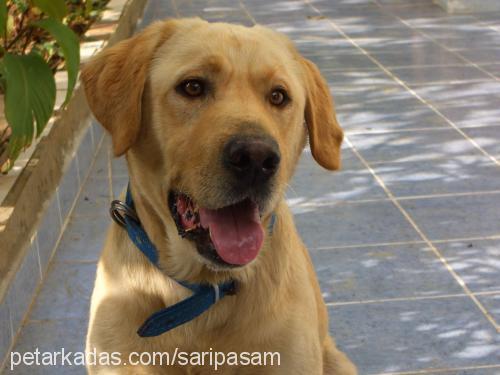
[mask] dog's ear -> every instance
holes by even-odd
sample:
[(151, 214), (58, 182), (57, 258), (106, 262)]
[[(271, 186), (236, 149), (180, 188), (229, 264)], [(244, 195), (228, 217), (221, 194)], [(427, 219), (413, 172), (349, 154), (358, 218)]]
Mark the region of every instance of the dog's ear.
[(140, 130), (142, 97), (151, 62), (156, 49), (175, 32), (177, 22), (172, 20), (154, 23), (133, 37), (104, 50), (84, 66), (81, 72), (81, 77), (89, 106), (96, 118), (112, 136), (113, 149), (116, 156), (124, 154), (136, 140)]
[(330, 170), (336, 170), (340, 168), (341, 164), (341, 151), (340, 149), (343, 138), (343, 132), (337, 121), (334, 108), (333, 100), (330, 94), (329, 88), (315, 64), (302, 57), (306, 81), (307, 94), (305, 112), (305, 119), (309, 135), (309, 141), (313, 157), (323, 167)]

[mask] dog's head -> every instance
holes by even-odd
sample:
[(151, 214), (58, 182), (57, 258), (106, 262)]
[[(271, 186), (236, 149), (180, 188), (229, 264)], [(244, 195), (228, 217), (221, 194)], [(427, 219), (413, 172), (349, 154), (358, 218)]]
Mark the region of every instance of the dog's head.
[(179, 19), (153, 24), (132, 38), (105, 50), (82, 69), (82, 78), (89, 104), (96, 118), (111, 134), (115, 156), (126, 154), (135, 199), (141, 201), (152, 220), (160, 224), (169, 244), (170, 259), (183, 264), (199, 260), (213, 268), (227, 268), (246, 265), (256, 258), (266, 235), (264, 226), (284, 193), (306, 141), (308, 133), (312, 154), (319, 164), (332, 171), (339, 168), (342, 131), (337, 123), (328, 87), (314, 64), (300, 56), (287, 37), (260, 26), (249, 28), (242, 26), (207, 22), (197, 19)]

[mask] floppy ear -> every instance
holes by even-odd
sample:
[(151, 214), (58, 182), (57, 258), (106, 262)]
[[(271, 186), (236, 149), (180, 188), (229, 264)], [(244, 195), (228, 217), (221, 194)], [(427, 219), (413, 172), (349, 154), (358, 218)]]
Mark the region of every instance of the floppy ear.
[(83, 83), (88, 103), (95, 117), (112, 136), (113, 149), (116, 156), (124, 154), (134, 143), (139, 133), (141, 120), (141, 107), (142, 97), (152, 58), (156, 49), (174, 33), (177, 21), (165, 21), (152, 24), (135, 36), (104, 50), (84, 66), (81, 73), (81, 79)]
[(315, 64), (304, 58), (302, 58), (305, 73), (307, 93), (305, 112), (305, 119), (309, 134), (309, 141), (313, 157), (322, 167), (331, 170), (336, 170), (340, 168), (341, 164), (341, 152), (340, 148), (343, 138), (343, 132), (338, 123), (336, 117), (332, 98), (327, 84)]

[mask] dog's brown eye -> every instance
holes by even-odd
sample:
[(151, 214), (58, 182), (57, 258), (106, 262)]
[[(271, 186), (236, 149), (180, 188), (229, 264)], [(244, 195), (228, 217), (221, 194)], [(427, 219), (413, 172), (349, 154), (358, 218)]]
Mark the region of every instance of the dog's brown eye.
[(189, 79), (191, 80), (186, 80), (182, 82), (181, 83), (177, 88), (177, 91), (184, 95), (189, 97), (193, 97), (193, 98), (202, 96), (205, 92), (205, 86), (203, 81), (196, 79)]
[(270, 103), (275, 106), (282, 106), (286, 104), (288, 102), (289, 98), (286, 91), (285, 90), (281, 88), (277, 88), (272, 91), (269, 98)]

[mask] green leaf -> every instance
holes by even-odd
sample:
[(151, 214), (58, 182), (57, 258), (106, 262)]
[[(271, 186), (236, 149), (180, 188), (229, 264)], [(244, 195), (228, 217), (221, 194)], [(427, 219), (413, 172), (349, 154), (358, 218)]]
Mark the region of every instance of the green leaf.
[(33, 0), (33, 3), (44, 12), (50, 16), (60, 21), (62, 20), (67, 13), (67, 8), (64, 0)]
[(6, 0), (0, 0), (0, 37), (4, 39), (5, 40), (6, 33), (7, 17), (7, 13)]
[(85, 16), (88, 17), (93, 9), (93, 0), (86, 0), (85, 3)]
[(6, 119), (12, 129), (12, 134), (9, 143), (9, 152), (12, 159), (16, 158), (20, 151), (31, 143), (36, 125), (36, 136), (40, 135), (51, 116), (54, 108), (56, 92), (56, 87), (52, 71), (42, 58), (34, 53), (20, 56), (7, 53), (3, 59), (3, 72), (6, 85), (4, 103)]
[(65, 65), (68, 77), (68, 85), (64, 105), (68, 102), (71, 97), (77, 78), (80, 61), (80, 55), (79, 42), (78, 38), (72, 30), (68, 27), (54, 19), (44, 19), (33, 24), (47, 31), (52, 35), (59, 45), (65, 58)]

